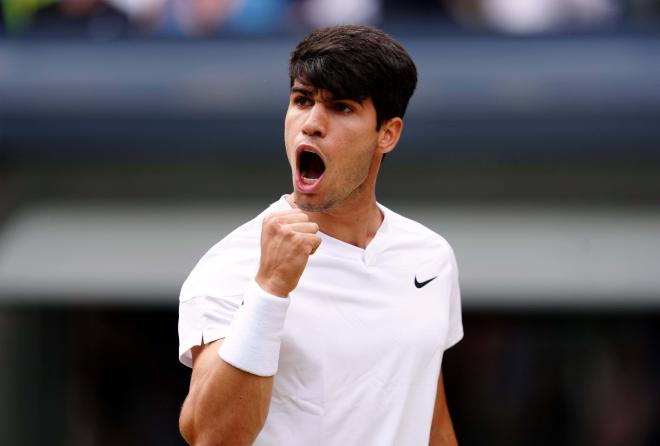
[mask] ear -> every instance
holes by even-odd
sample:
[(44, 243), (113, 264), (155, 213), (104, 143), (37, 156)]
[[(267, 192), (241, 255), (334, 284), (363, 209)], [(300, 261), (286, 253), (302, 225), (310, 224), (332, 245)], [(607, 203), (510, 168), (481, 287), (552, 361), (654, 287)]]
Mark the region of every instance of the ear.
[(399, 117), (395, 117), (383, 122), (378, 132), (378, 143), (377, 148), (379, 152), (384, 154), (392, 151), (397, 145), (403, 129), (403, 120)]

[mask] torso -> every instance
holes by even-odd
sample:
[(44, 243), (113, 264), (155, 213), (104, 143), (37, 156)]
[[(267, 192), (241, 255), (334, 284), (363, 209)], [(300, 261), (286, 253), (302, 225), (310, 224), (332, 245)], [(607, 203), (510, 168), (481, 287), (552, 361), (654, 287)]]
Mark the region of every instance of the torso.
[[(362, 249), (323, 234), (321, 245), (309, 261), (296, 289), (291, 293), (281, 346), (278, 372), (275, 376), (271, 404), (266, 422), (255, 443), (259, 446), (369, 446), (422, 445), (428, 442), (438, 377), (444, 350), (460, 339), (462, 331), (457, 273), (453, 252), (445, 240), (421, 225), (380, 206), (384, 218), (374, 238)], [(199, 262), (182, 288), (179, 318), (180, 359), (190, 366), (190, 347), (224, 337), (245, 289), (258, 267), (261, 220), (266, 213), (291, 208), (283, 197), (256, 218), (237, 229), (211, 249)]]
[[(310, 260), (297, 288), (290, 295), (291, 303), (285, 324), (278, 373), (275, 377), (272, 403), (266, 426), (255, 444), (350, 445), (420, 444), (428, 439), (438, 374), (447, 336), (452, 267), (448, 257), (444, 262), (437, 242), (428, 246), (426, 237), (397, 237), (397, 226), (404, 221), (389, 221), (400, 217), (386, 210), (388, 218), (374, 240), (364, 250), (324, 235), (322, 244)], [(295, 436), (286, 438), (279, 435), (290, 435), (280, 427), (295, 412)], [(415, 286), (415, 276), (421, 281), (435, 276), (439, 276), (421, 288)]]

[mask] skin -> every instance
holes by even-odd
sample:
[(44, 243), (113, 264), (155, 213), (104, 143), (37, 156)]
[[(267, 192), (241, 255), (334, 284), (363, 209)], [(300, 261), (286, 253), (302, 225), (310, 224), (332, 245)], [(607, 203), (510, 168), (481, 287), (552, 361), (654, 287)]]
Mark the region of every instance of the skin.
[(440, 372), (438, 381), (434, 411), (429, 442), (429, 446), (458, 446), (458, 442), (455, 433), (449, 412), (446, 400), (442, 372)]
[[(267, 215), (262, 225), (260, 266), (255, 279), (262, 289), (276, 296), (286, 297), (296, 287), (309, 258), (321, 243), (319, 229), (330, 236), (364, 249), (372, 240), (384, 218), (376, 203), (375, 188), (383, 154), (393, 151), (400, 137), (404, 122), (397, 117), (376, 125), (376, 111), (370, 98), (360, 101), (332, 97), (328, 92), (297, 81), (292, 87), (285, 123), (284, 136), (287, 156), (291, 167), (294, 192), (286, 198), (294, 209)], [(180, 431), (188, 443), (196, 445), (251, 445), (265, 422), (272, 392), (272, 377), (260, 377), (240, 370), (224, 362), (217, 354), (222, 339), (193, 349), (193, 369), (189, 392), (180, 415)], [(456, 439), (447, 407), (442, 376), (440, 372), (429, 446), (457, 446)], [(324, 160), (325, 172), (312, 191), (299, 186), (298, 155), (301, 145), (315, 151)]]
[[(370, 98), (362, 101), (335, 99), (328, 93), (295, 80), (285, 121), (285, 146), (292, 173), (294, 188), (290, 201), (305, 211), (310, 220), (317, 223), (321, 231), (337, 239), (365, 248), (377, 231), (382, 221), (383, 217), (376, 203), (375, 186), (383, 155), (395, 149), (404, 124), (400, 118), (393, 118), (381, 124), (380, 128), (376, 129), (376, 111)], [(299, 189), (296, 184), (297, 164), (296, 150), (303, 144), (313, 147), (323, 158), (326, 168), (319, 186), (310, 194)]]

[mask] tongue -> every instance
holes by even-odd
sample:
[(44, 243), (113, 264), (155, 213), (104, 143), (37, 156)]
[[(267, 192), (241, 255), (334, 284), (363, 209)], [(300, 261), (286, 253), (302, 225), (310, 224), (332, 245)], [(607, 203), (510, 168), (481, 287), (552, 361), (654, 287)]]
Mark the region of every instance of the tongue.
[(325, 167), (320, 157), (314, 153), (308, 152), (303, 152), (301, 155), (300, 165), (302, 177), (309, 179), (317, 179), (321, 176), (325, 169)]

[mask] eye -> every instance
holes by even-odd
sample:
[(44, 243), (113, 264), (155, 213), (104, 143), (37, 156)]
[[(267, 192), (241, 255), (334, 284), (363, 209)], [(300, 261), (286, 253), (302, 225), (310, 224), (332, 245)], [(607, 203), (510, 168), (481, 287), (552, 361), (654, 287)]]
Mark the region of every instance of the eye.
[(334, 105), (334, 109), (339, 112), (344, 113), (351, 113), (353, 110), (349, 104), (342, 102), (335, 102)]
[(312, 102), (311, 99), (305, 96), (301, 95), (297, 95), (293, 97), (293, 103), (300, 106), (304, 106), (311, 105)]

